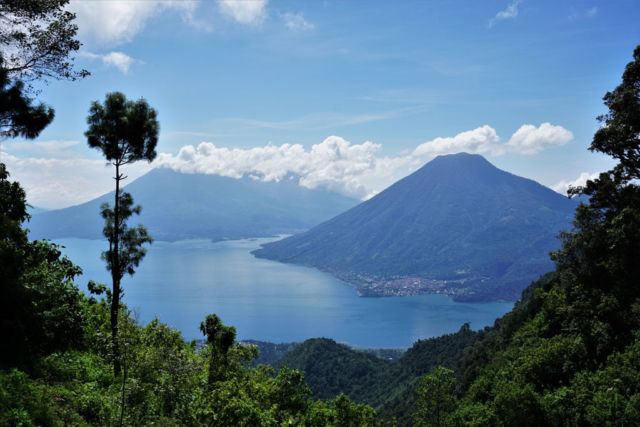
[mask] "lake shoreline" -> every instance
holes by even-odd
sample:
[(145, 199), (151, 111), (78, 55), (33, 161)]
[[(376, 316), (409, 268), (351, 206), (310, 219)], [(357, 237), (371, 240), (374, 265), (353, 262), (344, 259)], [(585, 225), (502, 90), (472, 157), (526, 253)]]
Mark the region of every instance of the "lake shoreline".
[[(124, 302), (131, 308), (141, 308), (141, 321), (144, 325), (157, 315), (164, 322), (182, 331), (185, 339), (200, 339), (199, 324), (208, 314), (217, 313), (226, 324), (237, 327), (238, 340), (251, 338), (267, 342), (301, 342), (313, 337), (326, 337), (355, 346), (375, 348), (409, 348), (415, 341), (457, 332), (461, 325), (470, 321), (475, 330), (492, 325), (496, 319), (511, 309), (512, 303), (459, 303), (442, 294), (410, 296), (402, 298), (361, 298), (353, 286), (317, 269), (256, 258), (249, 253), (272, 238), (225, 241), (214, 243), (206, 239), (183, 240), (176, 242), (158, 241), (151, 245), (144, 261), (134, 276), (123, 278)], [(106, 240), (54, 239), (65, 248), (61, 251), (84, 270), (75, 282), (83, 289), (89, 279), (102, 283), (110, 283), (110, 277), (100, 256), (107, 244)]]

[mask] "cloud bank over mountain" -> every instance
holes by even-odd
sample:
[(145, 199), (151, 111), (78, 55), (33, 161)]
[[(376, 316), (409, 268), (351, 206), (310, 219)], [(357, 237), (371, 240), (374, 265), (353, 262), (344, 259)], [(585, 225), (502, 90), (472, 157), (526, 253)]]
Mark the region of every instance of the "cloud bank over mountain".
[[(539, 126), (522, 125), (507, 142), (502, 142), (495, 129), (487, 125), (449, 137), (439, 137), (420, 145), (409, 154), (381, 155), (382, 145), (368, 141), (356, 145), (338, 136), (331, 136), (307, 149), (300, 144), (268, 145), (249, 149), (220, 147), (211, 142), (202, 142), (198, 146), (184, 145), (177, 154), (161, 153), (151, 165), (142, 162), (126, 170), (132, 180), (154, 167), (162, 167), (189, 174), (205, 174), (236, 178), (247, 176), (256, 180), (268, 181), (295, 180), (302, 186), (310, 189), (323, 188), (350, 197), (362, 200), (370, 198), (399, 179), (413, 172), (436, 156), (463, 152), (495, 156), (508, 155), (533, 155), (548, 148), (562, 146), (573, 139), (573, 133), (560, 126), (544, 123)], [(18, 157), (19, 151), (27, 149), (25, 144), (7, 144), (3, 158), (15, 178), (22, 181), (33, 204), (46, 207), (60, 207), (80, 203), (103, 194), (111, 182), (104, 178), (110, 171), (102, 166), (103, 173), (94, 173), (98, 165), (104, 165), (104, 161), (73, 157), (69, 149), (78, 143), (49, 141), (44, 143), (29, 143), (32, 149), (27, 157)], [(45, 158), (35, 158), (38, 147)], [(57, 202), (53, 206), (53, 194)]]
[[(115, 169), (106, 166), (106, 161), (66, 156), (56, 158), (30, 157), (22, 158), (3, 152), (0, 155), (0, 161), (6, 164), (11, 175), (11, 179), (19, 182), (27, 192), (28, 200), (30, 204), (51, 209), (62, 208), (83, 203), (114, 189), (113, 178)], [(129, 178), (125, 181), (126, 185), (147, 172), (154, 167), (145, 162), (138, 162), (127, 166), (126, 173)]]
[(414, 150), (413, 155), (434, 157), (439, 155), (454, 154), (460, 152), (465, 152), (473, 154), (490, 154), (496, 156), (508, 154), (533, 155), (549, 147), (565, 145), (573, 139), (573, 133), (560, 126), (554, 126), (549, 123), (543, 123), (537, 128), (533, 125), (523, 125), (513, 134), (508, 142), (501, 144), (495, 129), (486, 125), (473, 130), (460, 133), (454, 137), (438, 138), (420, 145)]
[(309, 188), (325, 188), (347, 196), (362, 199), (371, 195), (372, 189), (367, 187), (366, 182), (375, 179), (390, 177), (397, 169), (416, 161), (410, 157), (378, 157), (376, 153), (382, 146), (368, 141), (362, 144), (352, 144), (340, 137), (330, 136), (321, 143), (313, 145), (309, 151), (299, 144), (268, 145), (247, 150), (217, 147), (212, 143), (203, 142), (196, 148), (190, 145), (184, 146), (176, 156), (162, 153), (155, 162), (157, 166), (165, 167), (184, 173), (198, 173), (219, 175), (229, 177), (240, 178), (246, 175), (264, 181), (279, 181), (287, 178), (298, 179), (300, 185)]
[(438, 138), (420, 145), (409, 155), (393, 157), (378, 156), (382, 146), (368, 141), (361, 144), (352, 144), (339, 136), (331, 136), (307, 150), (300, 144), (269, 145), (246, 150), (218, 147), (212, 143), (204, 142), (195, 147), (191, 145), (184, 146), (177, 155), (161, 154), (154, 164), (185, 173), (195, 173), (212, 174), (237, 178), (247, 175), (265, 181), (277, 181), (287, 178), (298, 179), (300, 185), (310, 188), (325, 188), (350, 197), (367, 199), (385, 188), (374, 185), (387, 179), (405, 176), (435, 156), (463, 152), (498, 156), (507, 154), (532, 155), (550, 147), (564, 145), (573, 139), (573, 133), (560, 126), (554, 126), (549, 123), (543, 123), (538, 127), (531, 125), (522, 125), (512, 136), (508, 142), (502, 144), (495, 129), (487, 125), (473, 130), (460, 133), (454, 137)]

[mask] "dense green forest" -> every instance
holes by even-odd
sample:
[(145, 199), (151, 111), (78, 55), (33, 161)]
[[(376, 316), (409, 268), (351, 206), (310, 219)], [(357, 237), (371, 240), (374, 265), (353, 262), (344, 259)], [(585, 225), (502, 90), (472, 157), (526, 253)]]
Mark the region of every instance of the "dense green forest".
[[(259, 351), (259, 355), (255, 360), (255, 364), (270, 364), (276, 367), (282, 364), (278, 362), (283, 358), (282, 357), (298, 347), (301, 343), (296, 342), (279, 344), (255, 340), (243, 340), (239, 343), (246, 345), (253, 345), (257, 347)], [(378, 348), (372, 349), (367, 348), (363, 349), (357, 349), (356, 351), (389, 361), (398, 361), (404, 354), (406, 350), (391, 348)], [(197, 346), (202, 347), (206, 346), (206, 340), (197, 340)]]
[[(243, 340), (240, 344), (253, 345), (258, 348), (259, 352), (258, 358), (255, 360), (255, 364), (271, 364), (282, 358), (287, 353), (297, 347), (301, 343), (284, 343), (278, 344), (254, 340)], [(206, 342), (201, 342), (206, 346)]]
[[(127, 220), (141, 211), (129, 193), (119, 191), (120, 167), (131, 162), (154, 159), (159, 126), (155, 111), (143, 100), (133, 102), (117, 91), (108, 94), (103, 105), (96, 101), (89, 109), (87, 139), (115, 168), (114, 205), (102, 204), (103, 234), (111, 246), (101, 255), (112, 276), (111, 286), (90, 281), (85, 295), (74, 281), (82, 270), (61, 254), (60, 247), (46, 240), (30, 241), (26, 230), (30, 216), (25, 192), (0, 162), (0, 426), (112, 425), (209, 426), (371, 426), (383, 423), (448, 426), (637, 426), (640, 422), (640, 185), (640, 45), (623, 73), (622, 83), (603, 97), (609, 112), (601, 116), (590, 150), (612, 156), (617, 166), (569, 193), (589, 199), (577, 207), (572, 230), (560, 233), (561, 248), (550, 255), (557, 269), (529, 286), (512, 311), (481, 332), (464, 325), (455, 334), (419, 341), (396, 363), (322, 339), (310, 340), (289, 351), (273, 367), (253, 364), (259, 352), (257, 347), (236, 342), (236, 330), (213, 313), (199, 325), (207, 345), (199, 349), (195, 340), (188, 342), (176, 331), (156, 319), (142, 326), (136, 312), (120, 301), (127, 275), (132, 275), (145, 256), (145, 246), (154, 240), (143, 226), (128, 227)], [(13, 49), (11, 61), (0, 60), (0, 138), (35, 138), (54, 120), (55, 110), (34, 100), (37, 95), (27, 81), (74, 80), (88, 76), (88, 71), (75, 72), (69, 56), (79, 49), (73, 15), (65, 10), (66, 0), (1, 1), (0, 18), (10, 17), (15, 28), (0, 27), (0, 41)], [(30, 57), (31, 69), (13, 66)]]

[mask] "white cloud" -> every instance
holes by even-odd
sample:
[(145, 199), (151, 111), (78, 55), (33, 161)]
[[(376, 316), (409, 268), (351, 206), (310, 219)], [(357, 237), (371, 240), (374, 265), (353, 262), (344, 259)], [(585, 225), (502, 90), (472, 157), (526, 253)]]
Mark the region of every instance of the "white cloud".
[(563, 180), (552, 186), (551, 188), (555, 191), (561, 194), (566, 195), (569, 187), (573, 187), (584, 186), (588, 180), (594, 180), (599, 177), (600, 173), (593, 173), (583, 172), (576, 180), (570, 181)]
[(434, 157), (439, 155), (450, 154), (461, 152), (465, 152), (478, 154), (490, 152), (496, 149), (496, 145), (500, 139), (497, 135), (495, 129), (487, 125), (473, 130), (460, 133), (454, 137), (438, 138), (420, 145), (413, 151), (412, 156), (421, 156)]
[(184, 173), (212, 174), (235, 178), (246, 176), (265, 181), (277, 181), (294, 177), (303, 186), (310, 188), (323, 188), (356, 198), (365, 199), (371, 197), (399, 178), (411, 173), (424, 163), (424, 158), (461, 152), (480, 154), (502, 155), (508, 153), (524, 155), (535, 154), (548, 147), (563, 145), (573, 138), (573, 134), (564, 128), (545, 123), (537, 127), (530, 125), (523, 125), (507, 143), (500, 143), (500, 138), (492, 127), (486, 125), (470, 131), (460, 133), (454, 137), (438, 138), (420, 145), (409, 155), (402, 153), (395, 157), (384, 157), (376, 155), (382, 145), (369, 142), (353, 144), (337, 136), (332, 136), (306, 150), (301, 144), (270, 145), (248, 149), (231, 149), (204, 142), (195, 147), (191, 145), (184, 146), (176, 156), (169, 154), (160, 154), (154, 165), (165, 167)]
[(473, 130), (460, 133), (454, 137), (438, 138), (422, 144), (415, 149), (412, 155), (417, 156), (436, 157), (434, 156), (464, 152), (479, 154), (503, 155), (508, 153), (513, 154), (528, 155), (535, 154), (549, 147), (564, 145), (573, 139), (573, 133), (560, 126), (554, 126), (548, 123), (543, 123), (537, 128), (533, 125), (523, 125), (515, 132), (507, 143), (499, 144), (500, 138), (492, 127), (486, 125)]
[[(201, 0), (72, 0), (67, 7), (71, 12), (76, 13), (78, 26), (81, 40), (90, 46), (111, 47), (131, 42), (147, 25), (152, 19), (164, 14), (178, 15), (185, 24), (198, 30), (207, 32), (212, 30), (212, 17), (205, 13), (206, 3)], [(238, 23), (249, 25), (260, 25), (268, 16), (267, 6), (268, 0), (216, 0), (220, 14), (229, 18)]]
[(251, 25), (259, 25), (266, 19), (267, 13), (266, 7), (269, 0), (217, 0), (221, 14), (231, 18), (240, 23)]
[[(7, 153), (2, 153), (2, 159), (11, 175), (11, 180), (19, 182), (27, 192), (28, 203), (36, 206), (54, 209), (66, 207), (86, 202), (106, 193), (115, 190), (112, 177), (114, 173), (113, 167), (107, 167), (105, 160), (94, 160), (83, 158), (20, 158)], [(149, 171), (152, 166), (145, 162), (139, 162), (126, 166), (125, 173), (128, 177), (127, 184)]]
[(506, 10), (497, 13), (495, 17), (489, 21), (488, 27), (490, 28), (499, 20), (509, 19), (514, 18), (518, 15), (518, 5), (524, 0), (515, 0), (509, 4)]
[(147, 21), (165, 11), (181, 13), (184, 21), (191, 23), (196, 23), (193, 19), (194, 13), (200, 2), (199, 1), (159, 0), (134, 1), (122, 0), (99, 1), (74, 0), (70, 2), (68, 9), (77, 14), (77, 22), (82, 40), (88, 39), (102, 46), (114, 46), (129, 42), (146, 27)]
[(597, 7), (594, 7), (586, 11), (588, 17), (592, 17), (596, 15), (598, 10), (597, 11)]
[(196, 1), (183, 1), (182, 9), (180, 10), (183, 22), (194, 29), (208, 33), (213, 31), (212, 18), (198, 9), (201, 0)]
[(509, 142), (504, 145), (505, 152), (528, 155), (535, 154), (543, 150), (548, 147), (555, 146), (560, 146), (564, 145), (573, 139), (573, 133), (561, 126), (554, 126), (549, 123), (543, 123), (537, 128), (533, 125), (523, 125), (513, 134)]
[(300, 185), (310, 188), (325, 188), (351, 197), (365, 198), (372, 193), (371, 183), (378, 180), (390, 179), (398, 168), (408, 165), (416, 161), (409, 156), (393, 158), (375, 156), (381, 145), (368, 142), (353, 145), (338, 136), (331, 136), (319, 144), (313, 145), (310, 150), (306, 150), (299, 144), (268, 145), (247, 150), (218, 147), (211, 143), (203, 142), (197, 148), (190, 145), (184, 146), (177, 156), (163, 153), (159, 155), (156, 164), (184, 173), (195, 173), (212, 174), (236, 178), (251, 175), (265, 181), (279, 181), (292, 176), (299, 180)]
[[(523, 125), (507, 143), (502, 143), (495, 129), (487, 125), (450, 137), (438, 138), (420, 145), (410, 154), (401, 152), (393, 156), (380, 156), (381, 145), (367, 141), (361, 144), (352, 144), (339, 136), (332, 136), (306, 150), (301, 144), (268, 145), (249, 149), (219, 147), (207, 141), (196, 146), (184, 145), (177, 155), (161, 153), (151, 165), (141, 161), (126, 167), (129, 183), (153, 167), (166, 167), (182, 173), (212, 174), (233, 178), (247, 177), (264, 181), (277, 181), (294, 178), (299, 184), (308, 188), (321, 188), (359, 199), (368, 199), (401, 178), (416, 170), (432, 157), (461, 152), (496, 155), (509, 153), (522, 155), (535, 154), (548, 147), (563, 145), (574, 137), (571, 132), (561, 127), (546, 123), (539, 126)], [(40, 207), (57, 208), (82, 203), (112, 190), (112, 169), (105, 167), (105, 161), (82, 158), (69, 149), (79, 142), (73, 141), (45, 141), (41, 142), (12, 142), (5, 146), (12, 154), (2, 153), (2, 158), (15, 179), (21, 182), (27, 191), (30, 203)], [(14, 155), (19, 150), (28, 150), (31, 157), (20, 158)], [(559, 191), (571, 184), (563, 181), (555, 186), (554, 190)], [(38, 158), (43, 155), (50, 158)]]
[(305, 20), (302, 12), (294, 14), (295, 13), (289, 13), (281, 14), (280, 16), (284, 23), (287, 28), (294, 30), (310, 30), (315, 28), (315, 25)]
[(121, 52), (114, 51), (107, 54), (96, 54), (88, 52), (83, 52), (79, 55), (86, 57), (94, 59), (100, 59), (105, 66), (115, 67), (125, 74), (128, 74), (131, 66), (136, 62), (140, 62)]

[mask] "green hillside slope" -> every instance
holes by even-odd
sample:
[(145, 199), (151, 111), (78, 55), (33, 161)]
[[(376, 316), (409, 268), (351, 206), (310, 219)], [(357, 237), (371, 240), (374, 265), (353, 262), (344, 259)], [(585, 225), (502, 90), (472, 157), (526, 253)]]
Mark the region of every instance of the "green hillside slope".
[(487, 363), (489, 355), (507, 348), (516, 330), (541, 309), (534, 296), (536, 289), (548, 289), (556, 277), (555, 273), (549, 273), (527, 287), (512, 311), (496, 321), (493, 326), (480, 331), (473, 331), (465, 323), (457, 333), (418, 341), (394, 364), (348, 348), (329, 339), (310, 339), (301, 344), (272, 365), (277, 369), (284, 366), (304, 371), (306, 381), (314, 394), (314, 398), (324, 399), (333, 398), (343, 392), (354, 400), (374, 407), (382, 419), (390, 420), (394, 418), (402, 425), (411, 425), (411, 415), (415, 410), (416, 397), (414, 391), (421, 377), (439, 365), (454, 370), (461, 390), (466, 389), (477, 377), (479, 372)]
[(304, 371), (306, 380), (314, 394), (314, 398), (321, 399), (333, 398), (342, 393), (352, 396), (362, 394), (361, 388), (374, 377), (392, 366), (393, 362), (379, 358), (372, 354), (351, 349), (330, 339), (318, 338), (308, 340), (301, 344), (272, 365), (277, 371), (284, 366)]

